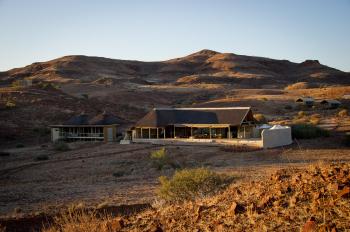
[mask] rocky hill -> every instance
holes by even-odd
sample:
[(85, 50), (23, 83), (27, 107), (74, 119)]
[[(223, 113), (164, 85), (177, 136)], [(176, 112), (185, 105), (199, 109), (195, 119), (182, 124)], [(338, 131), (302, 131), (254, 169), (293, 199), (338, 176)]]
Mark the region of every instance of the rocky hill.
[(142, 84), (152, 83), (155, 84), (196, 84), (200, 83), (211, 84), (235, 84), (245, 88), (264, 88), (269, 85), (278, 86), (282, 86), (301, 81), (311, 82), (315, 84), (346, 84), (350, 83), (350, 74), (326, 66), (321, 64), (316, 60), (307, 60), (301, 63), (294, 63), (287, 60), (278, 60), (259, 57), (239, 55), (231, 53), (221, 53), (209, 50), (203, 50), (187, 56), (166, 61), (156, 62), (146, 62), (111, 59), (99, 57), (79, 56), (68, 56), (45, 62), (37, 62), (22, 68), (17, 68), (4, 72), (0, 73), (0, 83), (9, 83), (15, 80), (26, 78), (36, 81), (58, 82), (63, 83), (118, 82), (128, 82)]
[[(286, 104), (292, 104), (296, 96), (313, 93), (327, 95), (319, 92), (326, 86), (334, 89), (325, 91), (332, 94), (332, 98), (339, 97), (347, 93), (350, 82), (350, 74), (321, 64), (315, 60), (308, 60), (301, 63), (295, 63), (285, 60), (276, 60), (267, 58), (239, 55), (231, 53), (221, 53), (209, 50), (203, 50), (184, 57), (158, 62), (149, 62), (118, 60), (99, 57), (77, 56), (67, 56), (49, 61), (34, 63), (22, 68), (17, 68), (4, 72), (0, 72), (0, 141), (15, 143), (17, 139), (22, 143), (25, 139), (41, 141), (38, 137), (49, 139), (48, 125), (61, 123), (74, 115), (84, 112), (94, 114), (106, 111), (114, 114), (125, 121), (125, 125), (119, 127), (121, 133), (134, 122), (143, 116), (150, 109), (154, 107), (185, 106), (201, 105), (212, 106), (251, 106), (255, 112), (266, 113), (272, 115), (282, 115), (286, 113), (281, 111)], [(314, 92), (309, 89), (303, 92), (284, 90), (286, 86), (290, 86), (295, 83), (301, 83), (303, 88), (314, 88)], [(32, 79), (33, 86), (10, 86), (22, 79)], [(273, 99), (273, 104), (266, 100)]]

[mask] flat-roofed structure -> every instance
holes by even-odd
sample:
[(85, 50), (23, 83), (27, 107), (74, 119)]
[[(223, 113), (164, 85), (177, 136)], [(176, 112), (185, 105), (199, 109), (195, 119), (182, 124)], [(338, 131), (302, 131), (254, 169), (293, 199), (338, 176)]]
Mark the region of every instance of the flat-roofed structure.
[(51, 125), (51, 141), (56, 142), (61, 140), (66, 141), (100, 141), (111, 142), (116, 140), (116, 128), (120, 121), (118, 118), (110, 114), (104, 112), (95, 116), (91, 116), (84, 113), (73, 117), (64, 123), (59, 125)]
[(250, 107), (224, 107), (222, 108), (155, 108), (136, 123), (132, 130), (132, 136), (133, 140), (138, 139), (166, 139), (170, 138), (175, 139), (232, 139), (237, 138), (246, 139), (254, 137), (253, 135), (253, 131), (255, 124), (254, 118)]

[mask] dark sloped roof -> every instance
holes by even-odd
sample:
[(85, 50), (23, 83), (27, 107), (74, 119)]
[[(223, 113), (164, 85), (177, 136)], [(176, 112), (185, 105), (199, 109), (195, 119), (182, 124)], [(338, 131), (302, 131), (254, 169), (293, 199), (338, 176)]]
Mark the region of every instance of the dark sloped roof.
[(311, 97), (301, 97), (297, 99), (296, 102), (314, 102), (314, 99)]
[(84, 125), (88, 124), (89, 116), (87, 114), (83, 113), (79, 114), (81, 115), (74, 116), (72, 117), (63, 124), (65, 125)]
[(114, 116), (105, 112), (98, 115), (97, 115), (90, 120), (89, 121), (88, 123), (91, 125), (106, 125), (117, 124), (121, 123), (121, 120)]
[(155, 108), (136, 123), (135, 127), (161, 127), (169, 125), (180, 124), (220, 124), (241, 125), (242, 121), (247, 117), (251, 121), (253, 121), (253, 116), (250, 107), (226, 107), (224, 108)]
[(323, 100), (319, 103), (324, 104), (335, 104), (339, 105), (342, 103), (340, 101), (331, 99), (326, 99), (324, 100)]
[(105, 112), (104, 112), (100, 114), (99, 114), (94, 117), (90, 117), (90, 116), (84, 113), (79, 114), (81, 115), (75, 116), (74, 116), (62, 124), (64, 125), (77, 125), (75, 126), (82, 125), (109, 125), (122, 123), (122, 121), (118, 118), (112, 115)]

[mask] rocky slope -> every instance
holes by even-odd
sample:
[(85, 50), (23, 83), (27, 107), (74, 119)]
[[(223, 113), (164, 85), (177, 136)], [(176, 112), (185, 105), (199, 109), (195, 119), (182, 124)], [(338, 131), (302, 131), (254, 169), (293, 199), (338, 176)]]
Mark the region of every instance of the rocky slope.
[(316, 60), (307, 60), (301, 63), (294, 63), (287, 60), (277, 60), (266, 58), (250, 56), (238, 55), (231, 53), (221, 53), (209, 50), (203, 50), (196, 53), (180, 58), (158, 62), (145, 62), (111, 59), (99, 57), (77, 56), (68, 56), (45, 62), (34, 63), (22, 68), (17, 68), (4, 72), (0, 73), (0, 83), (9, 83), (18, 79), (28, 78), (37, 81), (42, 81), (70, 83), (74, 82), (79, 83), (87, 83), (94, 82), (101, 83), (129, 82), (141, 84), (154, 83), (159, 84), (163, 83), (182, 84), (204, 83), (231, 84), (237, 84), (246, 88), (263, 88), (267, 85), (282, 86), (296, 82), (305, 81), (320, 84), (350, 84), (350, 74), (326, 66), (321, 64)]

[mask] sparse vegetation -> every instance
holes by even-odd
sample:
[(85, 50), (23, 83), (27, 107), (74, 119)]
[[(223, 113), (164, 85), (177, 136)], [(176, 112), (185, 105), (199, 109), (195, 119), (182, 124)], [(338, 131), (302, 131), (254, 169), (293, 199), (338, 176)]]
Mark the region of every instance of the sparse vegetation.
[(167, 164), (169, 164), (169, 157), (168, 157), (166, 152), (165, 147), (164, 147), (160, 149), (155, 151), (152, 151), (150, 157), (152, 161), (154, 166), (159, 170), (163, 169), (163, 167)]
[(36, 156), (34, 160), (37, 161), (44, 161), (49, 159), (50, 158), (46, 155), (40, 155)]
[(68, 212), (62, 212), (59, 216), (54, 218), (54, 221), (52, 225), (43, 229), (43, 232), (84, 232), (89, 231), (100, 232), (104, 232), (119, 231), (120, 228), (116, 226), (114, 222), (117, 219), (113, 219), (109, 216), (105, 215), (97, 215), (96, 211), (91, 211), (87, 212), (81, 209), (68, 209)]
[(174, 176), (170, 179), (164, 176), (159, 178), (161, 185), (159, 192), (159, 196), (163, 199), (170, 201), (174, 201), (193, 200), (198, 197), (203, 197), (214, 193), (226, 186), (227, 186), (231, 179), (226, 176), (218, 174), (205, 168), (199, 168), (195, 169), (186, 169), (180, 170), (175, 172)]
[[(311, 165), (304, 169), (282, 169), (275, 172), (268, 178), (257, 181), (248, 181), (232, 185), (222, 192), (206, 199), (199, 199), (189, 202), (173, 202), (168, 205), (150, 209), (133, 215), (112, 218), (105, 215), (98, 215), (96, 211), (70, 210), (54, 218), (54, 222), (51, 227), (45, 228), (43, 232), (99, 231), (103, 232), (118, 231), (158, 231), (180, 231), (196, 230), (211, 231), (221, 227), (225, 231), (261, 231), (261, 227), (265, 231), (275, 231), (277, 226), (280, 231), (300, 231), (311, 217), (315, 220), (315, 231), (346, 231), (350, 224), (348, 219), (350, 190), (350, 186), (339, 183), (347, 183), (347, 175), (350, 170), (349, 164), (327, 164)], [(218, 223), (213, 225), (213, 221)], [(277, 211), (279, 216), (275, 215)]]
[(70, 149), (67, 143), (63, 142), (64, 141), (61, 141), (54, 143), (54, 150), (59, 151), (66, 151), (70, 150)]
[(267, 120), (263, 114), (254, 114), (254, 119), (255, 119), (257, 123), (262, 124), (268, 123), (267, 122)]
[(321, 137), (329, 137), (330, 133), (326, 130), (316, 126), (308, 124), (297, 124), (291, 126), (292, 130), (292, 137), (298, 139), (309, 139)]

